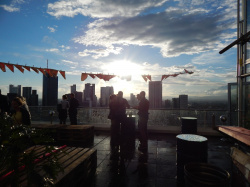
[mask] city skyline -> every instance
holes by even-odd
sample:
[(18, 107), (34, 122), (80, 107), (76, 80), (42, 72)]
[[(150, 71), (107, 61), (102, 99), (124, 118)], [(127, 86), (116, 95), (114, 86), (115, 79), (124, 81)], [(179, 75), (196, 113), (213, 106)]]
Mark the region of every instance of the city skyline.
[[(100, 1), (73, 1), (66, 3), (66, 1), (32, 1), (2, 0), (0, 4), (0, 22), (2, 26), (0, 32), (1, 36), (0, 41), (0, 62), (46, 68), (48, 59), (48, 68), (66, 71), (66, 80), (58, 75), (58, 98), (68, 92), (70, 85), (77, 84), (77, 90), (83, 90), (86, 83), (94, 84), (99, 87), (113, 86), (115, 94), (122, 89), (126, 98), (132, 93), (136, 94), (143, 90), (148, 94), (148, 84), (141, 75), (151, 75), (153, 81), (160, 81), (162, 75), (170, 75), (181, 73), (186, 69), (194, 74), (180, 74), (176, 77), (171, 76), (162, 81), (162, 89), (163, 98), (172, 98), (182, 94), (188, 94), (189, 98), (210, 97), (225, 99), (227, 94), (227, 83), (236, 82), (236, 64), (237, 52), (235, 47), (220, 56), (219, 51), (236, 39), (237, 4), (234, 0), (211, 1), (197, 1), (193, 0), (187, 1), (162, 0), (150, 1), (124, 1), (104, 3)], [(3, 94), (7, 94), (9, 84), (31, 87), (36, 90), (38, 95), (42, 96), (42, 73), (24, 71), (22, 74), (17, 68), (13, 74), (7, 67), (5, 72), (0, 71), (0, 88)], [(81, 82), (81, 76), (83, 72), (92, 73), (103, 73), (117, 76), (109, 81), (88, 77), (85, 81)], [(131, 82), (120, 77), (126, 75), (131, 75)], [(100, 89), (96, 89), (96, 95), (100, 95)]]

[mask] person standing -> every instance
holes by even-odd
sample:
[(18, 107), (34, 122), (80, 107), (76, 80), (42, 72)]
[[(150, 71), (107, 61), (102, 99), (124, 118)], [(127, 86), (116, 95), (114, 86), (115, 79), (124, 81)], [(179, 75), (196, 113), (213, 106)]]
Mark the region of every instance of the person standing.
[(63, 95), (62, 98), (60, 105), (59, 111), (57, 112), (59, 112), (59, 116), (60, 124), (66, 124), (67, 114), (67, 110), (69, 107), (69, 102), (67, 100), (67, 96), (65, 95)]
[(75, 98), (75, 94), (73, 93), (70, 94), (69, 108), (69, 112), (70, 124), (73, 125), (77, 125), (77, 109), (79, 105), (79, 101)]
[(138, 148), (141, 151), (147, 151), (148, 145), (148, 137), (147, 126), (149, 115), (148, 111), (149, 109), (149, 102), (145, 97), (146, 94), (145, 91), (141, 91), (138, 97), (137, 95), (137, 97), (139, 100), (140, 101), (138, 106), (137, 106), (133, 108), (138, 109), (138, 113), (139, 117), (138, 124), (139, 138), (140, 144)]
[(124, 128), (126, 128), (127, 117), (126, 112), (126, 108), (130, 108), (130, 105), (129, 105), (127, 100), (124, 98), (123, 97), (123, 92), (121, 91), (119, 91), (117, 95), (116, 101), (117, 103), (116, 118), (117, 122), (116, 120), (118, 127), (119, 125), (120, 131), (120, 144), (124, 143), (123, 140), (125, 140), (124, 135)]

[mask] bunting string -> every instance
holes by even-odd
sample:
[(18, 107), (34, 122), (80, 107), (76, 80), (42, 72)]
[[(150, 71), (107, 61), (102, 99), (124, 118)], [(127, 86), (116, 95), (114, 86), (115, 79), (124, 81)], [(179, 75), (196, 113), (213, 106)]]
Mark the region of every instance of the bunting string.
[[(45, 68), (41, 68), (28, 66), (24, 65), (26, 66), (16, 64), (12, 64), (8, 63), (0, 62), (0, 69), (4, 72), (6, 72), (6, 67), (12, 71), (13, 73), (14, 71), (14, 67), (18, 69), (20, 72), (24, 73), (24, 70), (30, 71), (30, 69), (31, 69), (37, 73), (41, 72), (43, 75), (53, 77), (58, 77), (58, 71), (65, 80), (66, 78), (66, 76), (65, 71), (58, 70)], [(93, 79), (97, 78), (96, 77), (105, 81), (108, 81), (115, 77), (118, 77), (123, 80), (131, 81), (131, 75), (129, 76), (123, 76), (106, 74), (98, 73), (97, 74), (91, 73), (86, 73), (86, 72), (81, 74), (81, 81), (85, 81), (88, 77), (89, 76)], [(167, 74), (162, 75), (161, 81), (165, 80), (166, 79), (169, 77), (176, 77), (181, 74), (193, 74), (194, 72), (184, 69), (184, 71), (177, 73), (171, 74), (165, 75)], [(142, 75), (142, 77), (146, 82), (148, 81), (152, 81), (151, 75)]]
[(0, 62), (0, 69), (4, 72), (6, 72), (6, 68), (4, 67), (8, 67), (8, 69), (10, 69), (14, 74), (14, 67), (16, 67), (20, 72), (24, 73), (24, 70), (30, 71), (30, 69), (31, 69), (37, 73), (41, 72), (43, 74), (46, 76), (49, 75), (51, 77), (57, 77), (58, 71), (61, 74), (64, 79), (66, 79), (65, 72), (65, 71), (58, 70), (45, 68), (32, 67), (28, 66), (24, 65), (26, 66), (21, 65), (8, 63)]

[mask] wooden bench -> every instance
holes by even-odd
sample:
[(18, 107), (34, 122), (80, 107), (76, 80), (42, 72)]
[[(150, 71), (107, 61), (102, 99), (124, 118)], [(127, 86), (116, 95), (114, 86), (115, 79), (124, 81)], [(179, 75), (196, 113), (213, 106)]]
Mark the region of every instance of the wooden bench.
[(218, 125), (217, 130), (220, 132), (234, 139), (243, 143), (248, 146), (250, 146), (250, 130), (246, 129), (242, 127), (232, 126), (219, 126)]
[[(237, 142), (242, 144), (240, 147), (244, 152), (239, 149), (235, 147), (231, 147), (231, 151), (230, 155), (232, 159), (233, 165), (236, 170), (237, 171), (233, 170), (232, 175), (232, 180), (233, 186), (247, 186), (247, 182), (249, 185), (250, 181), (250, 157), (249, 153), (250, 139), (250, 130), (246, 129), (242, 127), (232, 126), (218, 126), (217, 129), (220, 132), (231, 138)], [(244, 180), (241, 179), (244, 178)]]
[(50, 135), (54, 138), (56, 142), (61, 143), (63, 143), (69, 145), (76, 145), (85, 146), (90, 144), (93, 143), (94, 137), (94, 126), (90, 125), (61, 125), (42, 124), (38, 125), (32, 126), (38, 129), (43, 129), (48, 131)]
[[(56, 180), (52, 181), (54, 186), (83, 186), (87, 184), (95, 175), (97, 164), (97, 151), (94, 149), (85, 148), (69, 147), (67, 146), (60, 151), (55, 152), (59, 160), (58, 160), (61, 165), (64, 169), (64, 171), (59, 173)], [(35, 146), (26, 150), (27, 153), (33, 149), (35, 152), (36, 158), (41, 158), (42, 155), (45, 155), (45, 146)], [(20, 186), (27, 186), (27, 177), (25, 171), (21, 170), (20, 172), (19, 183)], [(3, 179), (5, 180), (0, 181), (0, 186), (10, 186), (11, 175), (9, 175)], [(36, 170), (41, 177), (44, 177), (45, 175), (44, 171), (41, 170), (41, 168), (37, 167)], [(37, 165), (41, 164), (47, 160), (45, 159), (41, 160)]]

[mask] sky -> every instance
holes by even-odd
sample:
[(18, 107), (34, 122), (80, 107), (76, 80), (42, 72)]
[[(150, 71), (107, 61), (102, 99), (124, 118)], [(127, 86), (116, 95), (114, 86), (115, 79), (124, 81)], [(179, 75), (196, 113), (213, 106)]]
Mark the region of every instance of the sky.
[[(219, 54), (220, 51), (235, 40), (237, 36), (237, 1), (231, 0), (119, 0), (0, 0), (0, 62), (46, 68), (48, 59), (48, 68), (66, 71), (66, 81), (60, 74), (58, 75), (59, 87), (58, 94), (59, 98), (66, 93), (70, 93), (70, 86), (76, 84), (77, 91), (83, 91), (86, 83), (96, 84), (96, 97), (100, 98), (100, 87), (113, 86), (114, 92), (123, 91), (125, 97), (129, 97), (130, 93), (136, 94), (143, 90), (148, 94), (148, 84), (141, 75), (151, 75), (153, 81), (161, 81), (162, 75), (168, 75), (182, 72), (186, 69), (194, 74), (181, 74), (176, 77), (169, 77), (162, 81), (163, 98), (170, 98), (177, 97), (182, 94), (186, 94), (191, 98), (209, 97), (227, 99), (227, 83), (236, 82), (236, 69), (237, 51), (235, 47), (230, 49), (223, 54)], [(37, 90), (40, 99), (42, 95), (42, 74), (24, 70), (23, 74), (16, 68), (13, 74), (7, 67), (5, 72), (0, 71), (0, 88), (3, 94), (7, 94), (9, 90), (9, 84), (20, 85)], [(109, 81), (88, 77), (85, 81), (81, 81), (81, 74), (86, 72), (118, 75)], [(120, 78), (126, 75), (131, 75), (131, 82)]]

